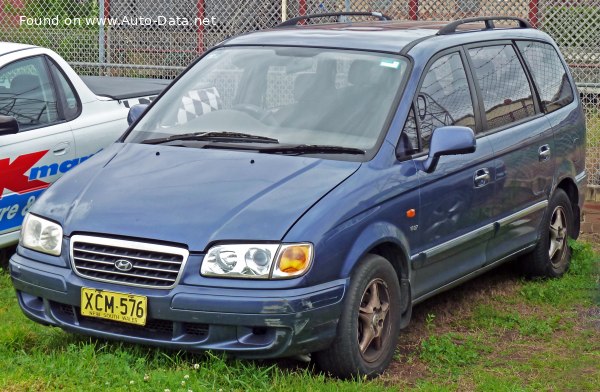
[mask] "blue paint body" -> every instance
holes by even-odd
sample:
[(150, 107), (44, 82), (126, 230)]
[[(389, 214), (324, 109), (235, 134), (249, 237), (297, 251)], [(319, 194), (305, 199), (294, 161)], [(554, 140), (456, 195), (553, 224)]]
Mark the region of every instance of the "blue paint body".
[[(32, 320), (88, 335), (177, 348), (226, 350), (247, 357), (276, 357), (317, 351), (331, 344), (354, 266), (367, 254), (375, 252), (387, 256), (397, 270), (402, 284), (404, 322), (409, 321), (411, 305), (482, 271), (488, 265), (531, 249), (537, 242), (545, 209), (537, 209), (520, 220), (510, 221), (511, 216), (549, 198), (557, 187), (573, 186), (576, 191), (574, 205), (577, 212), (583, 203), (585, 128), (583, 115), (578, 97), (569, 105), (548, 115), (542, 114), (503, 131), (477, 134), (475, 152), (441, 156), (433, 172), (422, 171), (427, 154), (418, 154), (400, 161), (396, 156), (396, 146), (426, 65), (435, 54), (450, 47), (491, 40), (530, 39), (553, 43), (546, 34), (530, 29), (510, 29), (435, 36), (431, 28), (406, 30), (391, 23), (370, 23), (371, 29), (356, 29), (351, 25), (288, 28), (254, 33), (234, 38), (221, 45), (291, 45), (333, 47), (398, 53), (410, 43), (428, 36), (405, 53), (413, 67), (376, 155), (366, 162), (332, 159), (328, 157), (261, 154), (247, 151), (188, 149), (168, 146), (116, 143), (70, 171), (40, 197), (30, 212), (61, 224), (65, 233), (60, 257), (42, 254), (20, 246), (10, 262), (10, 271), (22, 309)], [(88, 280), (76, 276), (70, 267), (69, 240), (76, 233), (168, 244), (187, 248), (191, 254), (178, 286), (170, 290), (147, 289)], [(316, 256), (310, 271), (302, 277), (285, 280), (254, 280), (207, 278), (199, 274), (203, 255), (216, 242), (312, 242)], [(148, 318), (173, 322), (172, 336), (160, 336), (84, 320), (63, 311), (64, 305), (79, 306), (82, 286), (148, 296)], [(466, 148), (474, 139), (453, 139), (447, 135), (436, 140), (438, 150)], [(209, 332), (200, 338), (186, 332), (185, 323), (207, 324)], [(483, 167), (489, 169), (489, 180), (479, 188), (474, 186), (474, 172)], [(554, 153), (548, 162), (538, 161), (538, 145), (548, 144)], [(406, 216), (409, 209), (417, 210), (414, 219)]]

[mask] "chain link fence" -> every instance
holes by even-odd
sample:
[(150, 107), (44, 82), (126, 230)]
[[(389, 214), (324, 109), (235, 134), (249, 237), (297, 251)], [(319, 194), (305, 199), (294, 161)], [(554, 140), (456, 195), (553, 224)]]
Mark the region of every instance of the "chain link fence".
[(587, 145), (587, 167), (589, 185), (600, 185), (600, 0), (294, 0), (28, 0), (4, 0), (0, 5), (0, 40), (33, 44), (51, 48), (60, 53), (80, 74), (172, 78), (208, 48), (231, 36), (250, 31), (268, 28), (292, 17), (314, 13), (345, 11), (379, 11), (396, 19), (411, 20), (452, 20), (467, 17), (496, 15), (517, 16), (528, 19), (532, 25), (548, 33), (557, 41), (573, 73), (585, 106), (588, 130)]

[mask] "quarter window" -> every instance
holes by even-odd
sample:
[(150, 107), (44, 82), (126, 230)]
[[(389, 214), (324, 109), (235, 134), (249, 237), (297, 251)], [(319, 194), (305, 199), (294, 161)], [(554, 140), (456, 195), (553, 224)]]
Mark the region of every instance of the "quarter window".
[(521, 41), (517, 45), (523, 56), (531, 72), (539, 93), (544, 111), (548, 113), (556, 110), (572, 102), (574, 98), (571, 85), (564, 67), (556, 51), (551, 45), (539, 42)]
[(57, 107), (57, 99), (42, 57), (34, 57), (15, 62), (6, 66), (0, 70), (0, 114), (15, 117), (22, 129), (32, 128), (56, 122), (59, 118)]
[(418, 151), (418, 136), (415, 116), (414, 113), (414, 109), (411, 107), (410, 111), (403, 129), (396, 151), (399, 158), (403, 158), (411, 155)]
[(459, 53), (452, 53), (437, 59), (430, 67), (422, 83), (417, 99), (417, 114), (423, 149), (428, 150), (432, 132), (439, 127), (453, 125), (461, 125), (475, 129), (474, 112), (473, 105), (464, 67)]
[(472, 60), (474, 75), (479, 85), (484, 105), (488, 129), (497, 128), (526, 118), (535, 114), (534, 101), (529, 83), (523, 68), (513, 47), (507, 44), (470, 49), (469, 54)]

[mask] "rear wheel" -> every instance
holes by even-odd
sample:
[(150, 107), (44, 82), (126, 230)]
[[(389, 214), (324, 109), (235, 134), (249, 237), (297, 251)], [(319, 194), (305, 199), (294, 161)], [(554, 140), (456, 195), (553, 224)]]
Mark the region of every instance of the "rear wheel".
[(387, 367), (391, 361), (395, 349), (400, 323), (400, 288), (396, 272), (389, 262), (381, 256), (375, 255), (368, 255), (357, 267), (351, 277), (351, 281), (339, 322), (336, 339), (330, 348), (315, 354), (316, 362), (321, 369), (337, 377), (346, 378), (354, 376), (375, 376), (381, 374)]
[(573, 211), (570, 200), (566, 194), (562, 189), (557, 189), (549, 203), (548, 211), (544, 219), (541, 236), (529, 259), (524, 261), (527, 274), (532, 277), (558, 277), (564, 274), (567, 270), (570, 262), (571, 252), (567, 241), (569, 236), (573, 236), (572, 230), (574, 230)]

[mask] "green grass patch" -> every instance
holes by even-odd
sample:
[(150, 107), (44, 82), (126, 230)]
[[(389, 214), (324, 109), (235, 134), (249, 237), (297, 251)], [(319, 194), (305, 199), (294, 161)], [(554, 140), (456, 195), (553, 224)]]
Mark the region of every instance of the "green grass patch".
[(586, 129), (587, 133), (586, 138), (588, 147), (600, 147), (600, 111), (594, 109), (590, 109), (586, 111)]
[(465, 366), (474, 363), (479, 357), (480, 348), (472, 337), (450, 333), (438, 336), (437, 335), (431, 336), (421, 342), (421, 351), (420, 356), (422, 360), (436, 367), (442, 368), (446, 370), (452, 370), (458, 367)]
[(531, 281), (524, 283), (520, 291), (521, 296), (527, 301), (540, 304), (550, 304), (556, 306), (570, 306), (573, 302), (578, 302), (589, 305), (593, 303), (598, 303), (598, 272), (600, 257), (593, 252), (590, 244), (581, 243), (574, 241), (569, 241), (570, 245), (573, 251), (573, 253), (569, 270), (564, 276), (558, 279), (540, 279)]

